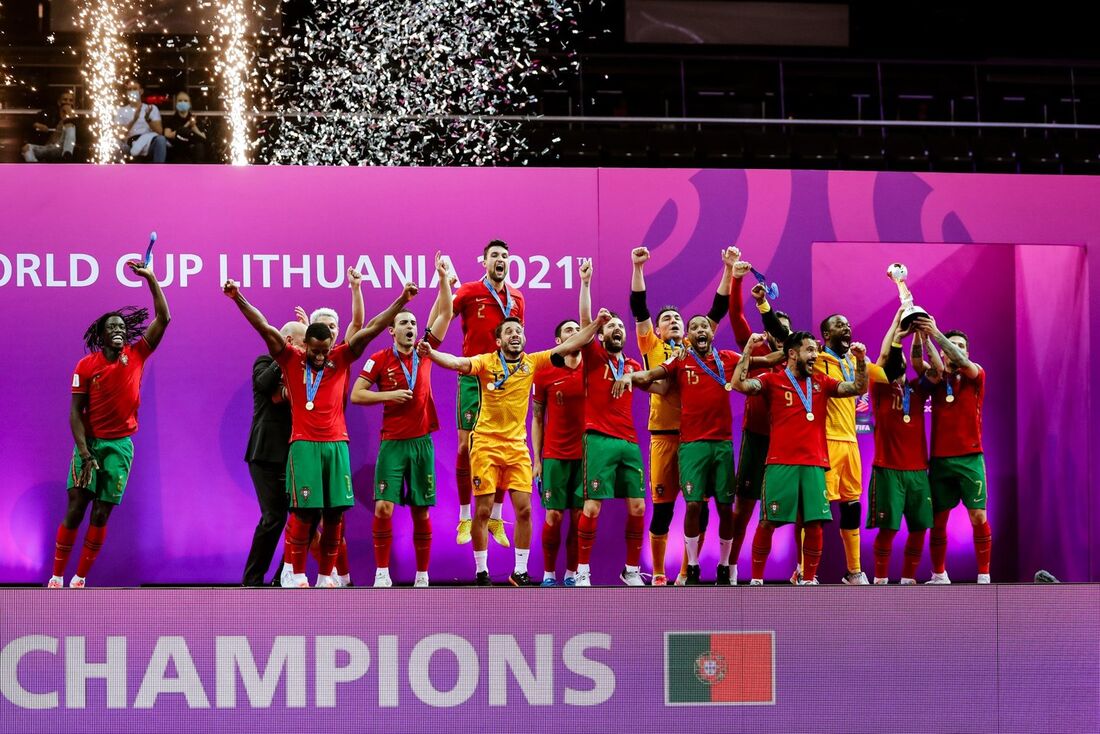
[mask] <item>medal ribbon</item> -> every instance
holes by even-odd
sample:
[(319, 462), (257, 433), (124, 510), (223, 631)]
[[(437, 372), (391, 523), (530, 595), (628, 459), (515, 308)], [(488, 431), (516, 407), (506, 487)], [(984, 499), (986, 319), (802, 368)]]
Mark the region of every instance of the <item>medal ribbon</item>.
[(501, 309), (505, 318), (509, 318), (513, 307), (513, 300), (511, 294), (506, 285), (505, 288), (506, 302), (502, 302), (497, 291), (492, 285), (487, 275), (482, 278), (482, 281), (493, 298)]
[(411, 371), (406, 369), (400, 353), (395, 344), (392, 348), (395, 357), (405, 376), (410, 391), (414, 391), (419, 364), (419, 357), (415, 349), (412, 352)]
[(616, 381), (621, 380), (625, 372), (625, 359), (621, 353), (617, 355), (617, 362), (609, 358), (608, 363), (613, 376)]
[(825, 352), (833, 357), (838, 361), (841, 373), (845, 381), (853, 381), (855, 373), (854, 366), (850, 359), (849, 355), (845, 355), (843, 359), (834, 351), (830, 347), (826, 347)]
[(903, 387), (902, 409), (903, 415), (908, 416), (910, 411), (912, 387), (907, 381)]
[(515, 372), (519, 370), (522, 365), (522, 359), (517, 363), (515, 368), (510, 371), (502, 349), (498, 354), (503, 373), (501, 379), (493, 383), (495, 388), (499, 390), (503, 387), (505, 383)]
[(305, 372), (307, 381), (306, 388), (306, 394), (307, 402), (313, 402), (315, 398), (322, 380), (325, 369), (324, 366), (317, 374), (316, 380), (313, 379), (313, 369), (307, 359)]
[(804, 407), (807, 414), (812, 414), (812, 377), (806, 377), (806, 393), (803, 392), (789, 367), (785, 369), (786, 375), (797, 393)]
[(717, 371), (711, 370), (704, 360), (700, 357), (694, 349), (690, 349), (689, 353), (704, 372), (720, 384), (724, 388), (727, 383), (724, 369), (724, 365), (720, 356), (716, 350), (712, 348), (711, 353), (714, 357), (716, 365)]
[(944, 381), (946, 388), (947, 395), (950, 397), (953, 397), (953, 392), (952, 383), (954, 380), (954, 375), (948, 375)]

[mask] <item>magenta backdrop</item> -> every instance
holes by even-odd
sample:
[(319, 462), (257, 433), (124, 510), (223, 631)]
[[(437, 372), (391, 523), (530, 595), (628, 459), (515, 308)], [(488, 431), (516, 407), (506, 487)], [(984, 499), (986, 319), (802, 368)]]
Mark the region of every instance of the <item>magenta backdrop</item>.
[[(630, 247), (644, 243), (655, 251), (648, 273), (651, 306), (674, 301), (686, 312), (706, 311), (720, 273), (719, 248), (734, 242), (782, 288), (778, 304), (800, 324), (813, 325), (825, 311), (845, 310), (875, 353), (897, 292), (882, 273), (889, 261), (910, 259), (918, 301), (932, 304), (942, 324), (973, 330), (974, 355), (990, 373), (985, 419), (997, 579), (1025, 578), (1042, 565), (1072, 581), (1100, 578), (1100, 509), (1086, 456), (1100, 453), (1087, 419), (1090, 381), (1082, 374), (1100, 316), (1085, 265), (1095, 265), (1100, 219), (1093, 213), (1100, 182), (1090, 178), (786, 171), (68, 167), (0, 167), (5, 194), (0, 209), (8, 228), (0, 236), (0, 300), (20, 356), (0, 379), (8, 419), (0, 437), (7, 491), (0, 494), (0, 582), (39, 582), (47, 576), (54, 532), (64, 507), (63, 479), (71, 444), (67, 423), (69, 377), (87, 324), (109, 307), (150, 302), (144, 289), (123, 286), (115, 275), (119, 258), (142, 249), (150, 228), (159, 231), (157, 261), (175, 320), (146, 372), (134, 474), (95, 571), (96, 584), (233, 582), (238, 581), (258, 511), (242, 457), (250, 418), (249, 368), (263, 344), (218, 290), (224, 255), (228, 276), (243, 277), (242, 256), (254, 256), (249, 297), (275, 321), (290, 317), (292, 305), (332, 305), (347, 319), (349, 296), (340, 273), (366, 255), (377, 279), (366, 287), (368, 316), (393, 298), (404, 271), (430, 288), (431, 253), (439, 247), (451, 256), (462, 279), (476, 277), (479, 248), (493, 236), (508, 240), (519, 258), (512, 275), (528, 293), (528, 339), (533, 348), (550, 346), (553, 323), (576, 312), (575, 259), (596, 257), (595, 302), (626, 313)], [(433, 379), (444, 429), (435, 437), (440, 485), (431, 576), (438, 582), (471, 577), (470, 550), (454, 546), (454, 379), (440, 370)], [(367, 500), (378, 438), (380, 411), (352, 407), (348, 413), (357, 494)], [(595, 566), (598, 581), (611, 582), (623, 562), (622, 509), (612, 506), (602, 520)], [(347, 517), (353, 574), (363, 582), (371, 576), (370, 508), (360, 503)], [(961, 513), (953, 529), (950, 566), (965, 578), (973, 570), (968, 535)], [(413, 575), (408, 518), (398, 517), (394, 569), (399, 580)], [(789, 573), (790, 552), (781, 540), (769, 570), (777, 578)], [(69, 259), (83, 253), (75, 278), (87, 280), (91, 258), (100, 266), (94, 284), (74, 285)], [(510, 571), (511, 553), (494, 547), (489, 560), (496, 576)], [(840, 546), (833, 538), (826, 554), (825, 574), (840, 574)], [(260, 256), (279, 256), (265, 289)], [(705, 568), (713, 564), (718, 548), (711, 538), (703, 555)], [(423, 319), (433, 295), (425, 292), (414, 306)], [(635, 396), (637, 418), (644, 424), (644, 397)], [(305, 257), (311, 265), (308, 287), (299, 271)], [(459, 349), (457, 324), (445, 347)], [(532, 571), (540, 571), (537, 536)], [(726, 327), (718, 343), (732, 343)]]

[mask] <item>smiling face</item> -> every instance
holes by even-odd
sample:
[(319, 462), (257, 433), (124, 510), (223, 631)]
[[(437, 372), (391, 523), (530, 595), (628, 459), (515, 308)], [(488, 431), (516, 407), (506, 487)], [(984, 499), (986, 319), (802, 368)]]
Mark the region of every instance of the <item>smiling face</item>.
[(698, 354), (704, 355), (709, 354), (713, 340), (713, 328), (708, 317), (704, 316), (696, 316), (691, 319), (688, 326), (688, 336), (690, 344)]
[(811, 375), (818, 355), (818, 346), (816, 341), (811, 338), (803, 339), (797, 349), (793, 348), (788, 350), (788, 359), (795, 358), (795, 368), (794, 372), (800, 377), (806, 377)]
[(614, 354), (620, 353), (623, 349), (625, 343), (626, 333), (625, 325), (619, 317), (614, 317), (604, 325), (601, 331), (602, 342), (605, 348), (609, 353)]
[(503, 283), (507, 272), (507, 268), (509, 257), (509, 253), (506, 248), (498, 246), (493, 246), (488, 249), (484, 256), (484, 266), (487, 274), (491, 281), (499, 285)]
[(497, 345), (503, 352), (507, 359), (517, 359), (523, 351), (526, 341), (523, 326), (516, 322), (505, 322), (501, 329), (500, 335), (497, 339)]
[(411, 350), (415, 344), (417, 332), (417, 323), (416, 318), (411, 312), (405, 311), (401, 311), (395, 317), (390, 332), (393, 337), (395, 345), (401, 350), (407, 352)]
[(125, 346), (125, 340), (127, 329), (125, 322), (121, 316), (113, 315), (106, 320), (103, 326), (101, 333), (101, 343), (103, 347), (120, 350)]

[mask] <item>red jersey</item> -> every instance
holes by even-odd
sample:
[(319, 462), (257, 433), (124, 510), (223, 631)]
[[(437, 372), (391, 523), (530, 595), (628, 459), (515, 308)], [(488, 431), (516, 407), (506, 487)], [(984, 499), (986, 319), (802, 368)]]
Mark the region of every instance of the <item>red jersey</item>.
[[(413, 398), (407, 402), (401, 403), (390, 401), (384, 402), (381, 435), (382, 440), (395, 440), (419, 438), (439, 429), (430, 380), (432, 361), (426, 358), (418, 358), (418, 365), (414, 379)], [(405, 372), (412, 373), (414, 353), (402, 354), (391, 345), (389, 349), (381, 350), (371, 355), (359, 376), (369, 381), (382, 391), (405, 390), (410, 388)], [(442, 343), (433, 335), (428, 335), (428, 343), (436, 350)]]
[[(743, 420), (743, 430), (759, 435), (766, 436), (770, 434), (770, 420), (768, 407), (762, 393), (746, 396)], [(772, 368), (764, 367), (753, 368), (749, 372), (750, 379), (774, 371), (783, 373), (786, 366), (785, 362)], [(751, 355), (746, 355), (746, 358), (768, 356), (773, 351), (768, 343), (765, 342), (757, 345)]]
[(874, 466), (887, 469), (907, 471), (927, 469), (927, 444), (925, 431), (924, 408), (929, 393), (918, 378), (907, 383), (911, 389), (908, 414), (911, 419), (909, 423), (904, 422), (904, 391), (901, 385), (894, 383), (873, 382), (870, 387), (873, 406), (875, 426), (874, 440), (875, 444)]
[(506, 284), (504, 291), (497, 292), (498, 302), (483, 279), (463, 284), (456, 291), (453, 306), (454, 315), (461, 317), (463, 336), (462, 356), (469, 357), (498, 351), (494, 329), (506, 318), (501, 305), (507, 306), (509, 295), (513, 301), (510, 315), (524, 321), (524, 297), (519, 290)]
[[(306, 410), (307, 395), (305, 351), (292, 346), (287, 346), (274, 357), (284, 372), (284, 382), (290, 399), (292, 420), (291, 443), (298, 440), (319, 441), (348, 441), (348, 436), (345, 419), (345, 405), (351, 366), (356, 358), (346, 343), (341, 343), (329, 352), (316, 394), (313, 399), (313, 410)], [(313, 380), (317, 379), (318, 373), (313, 371)]]
[(583, 432), (585, 428), (585, 395), (584, 368), (583, 363), (574, 368), (552, 367), (536, 373), (532, 389), (534, 401), (545, 408), (545, 424), (542, 457), (560, 460), (577, 460), (583, 457)]
[(732, 414), (729, 395), (724, 386), (732, 378), (733, 370), (741, 356), (728, 350), (717, 351), (723, 365), (723, 372), (719, 373), (713, 349), (702, 362), (715, 374), (724, 374), (726, 382), (721, 384), (703, 369), (690, 351), (684, 357), (667, 362), (664, 367), (680, 391), (682, 402), (680, 437), (682, 442), (705, 440), (731, 441), (732, 437)]
[[(982, 453), (981, 428), (985, 375), (984, 369), (980, 368), (976, 378), (969, 378), (959, 373), (945, 373), (943, 381), (932, 390), (932, 457), (942, 458)], [(948, 403), (947, 387), (950, 383), (954, 400)]]
[[(582, 348), (582, 364), (585, 375), (586, 406), (585, 411), (585, 430), (597, 432), (636, 443), (637, 437), (632, 414), (633, 394), (628, 391), (616, 399), (611, 396), (611, 386), (615, 380), (613, 369), (618, 369), (617, 359), (613, 360), (598, 338)], [(623, 374), (629, 374), (643, 369), (638, 361), (624, 356)]]
[[(785, 371), (778, 370), (765, 373), (756, 378), (763, 384), (762, 393), (769, 411), (771, 436), (766, 464), (819, 466), (830, 468), (826, 438), (826, 415), (829, 398), (836, 396), (840, 382), (817, 371), (810, 377), (812, 394), (811, 405), (814, 421), (807, 420), (807, 412), (799, 395)], [(796, 378), (800, 389), (805, 392), (807, 378)]]
[(130, 436), (138, 430), (137, 413), (140, 402), (139, 390), (145, 363), (153, 350), (143, 336), (135, 344), (124, 346), (118, 358), (109, 362), (101, 352), (95, 352), (82, 358), (75, 367), (72, 382), (72, 394), (87, 394), (87, 402), (81, 418), (88, 438), (116, 439)]

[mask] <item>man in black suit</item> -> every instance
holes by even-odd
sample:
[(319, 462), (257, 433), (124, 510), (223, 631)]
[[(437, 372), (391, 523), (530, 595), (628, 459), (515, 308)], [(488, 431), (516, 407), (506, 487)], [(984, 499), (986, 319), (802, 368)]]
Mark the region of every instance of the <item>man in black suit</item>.
[[(245, 456), (256, 491), (261, 511), (261, 518), (255, 530), (242, 581), (243, 586), (262, 586), (287, 519), (288, 503), (286, 488), (286, 469), (291, 429), (291, 413), (282, 379), (282, 370), (272, 357), (265, 353), (255, 360), (252, 373), (253, 414), (248, 445)], [(306, 326), (296, 321), (287, 323), (281, 331), (288, 344), (302, 348)]]

